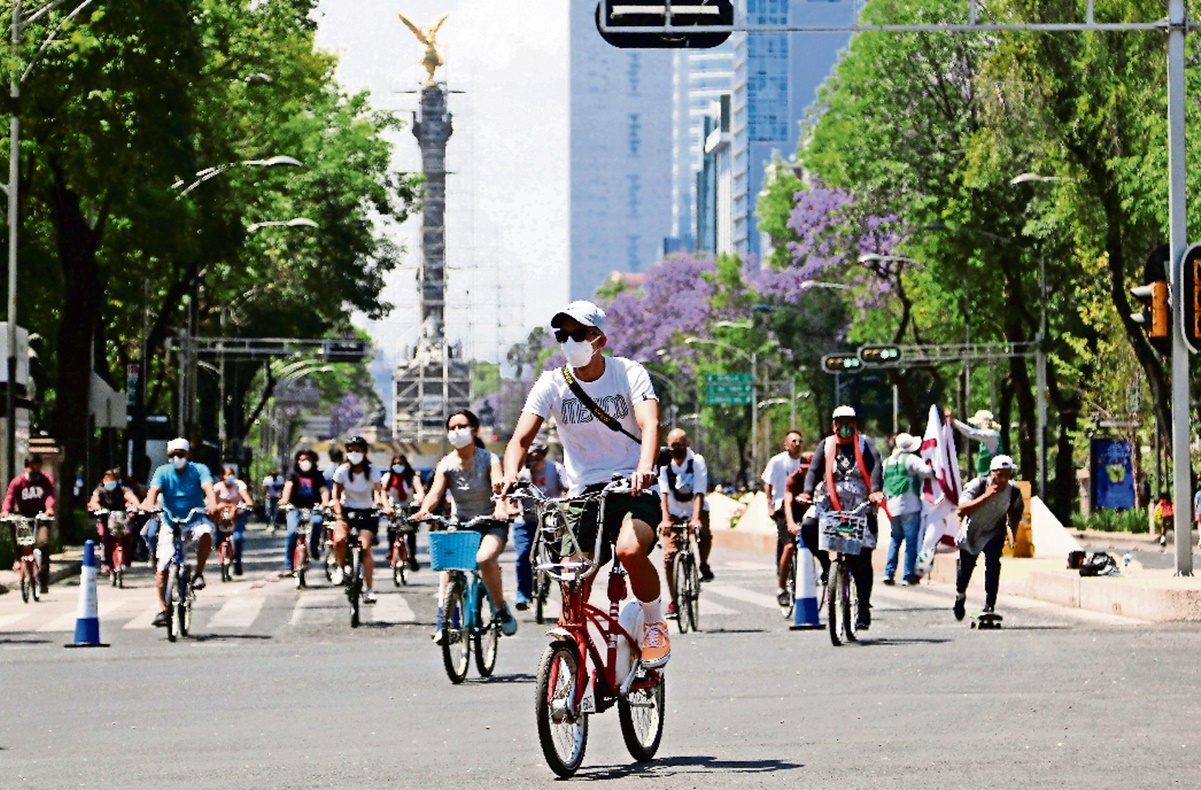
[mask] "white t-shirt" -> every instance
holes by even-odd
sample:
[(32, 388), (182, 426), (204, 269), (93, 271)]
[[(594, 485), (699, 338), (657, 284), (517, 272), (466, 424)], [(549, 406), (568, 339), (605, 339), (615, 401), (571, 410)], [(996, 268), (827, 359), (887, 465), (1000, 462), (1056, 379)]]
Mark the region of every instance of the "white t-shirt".
[[(636, 471), (642, 448), (630, 437), (606, 427), (572, 393), (559, 369), (543, 373), (530, 392), (523, 410), (543, 418), (554, 416), (558, 427), (558, 435), (563, 445), (566, 476), (571, 495), (578, 495), (585, 486), (609, 482), (614, 474), (628, 475)], [(625, 429), (637, 437), (641, 432), (633, 413), (634, 404), (658, 399), (645, 368), (639, 363), (621, 357), (605, 357), (605, 372), (594, 382), (577, 381), (582, 389), (606, 413), (616, 418)]]
[[(669, 464), (675, 479), (675, 490), (682, 494), (686, 493), (690, 495), (686, 501), (679, 500), (673, 493), (667, 466), (661, 467), (659, 477), (659, 491), (666, 494), (669, 515), (682, 518), (690, 518), (692, 514), (693, 500), (696, 493), (706, 494), (708, 481), (707, 465), (703, 456), (689, 450), (683, 463), (677, 465), (673, 458)], [(707, 496), (703, 502), (703, 510), (710, 510)], [(692, 473), (688, 474), (689, 459), (692, 461)]]
[(801, 464), (801, 457), (791, 458), (785, 450), (772, 457), (768, 462), (761, 478), (764, 483), (772, 487), (772, 497), (771, 508), (773, 512), (779, 511), (785, 498), (785, 486), (787, 478), (790, 474), (798, 469)]
[(373, 486), (381, 481), (382, 475), (382, 470), (374, 464), (368, 464), (368, 474), (356, 473), (353, 480), (350, 479), (350, 463), (345, 463), (338, 467), (333, 476), (333, 483), (342, 485), (343, 489), (342, 503), (344, 507), (355, 509), (368, 509), (373, 507), (375, 503), (372, 492)]
[(263, 479), (263, 485), (267, 496), (271, 498), (280, 498), (286, 480), (281, 476), (275, 477), (268, 475)]

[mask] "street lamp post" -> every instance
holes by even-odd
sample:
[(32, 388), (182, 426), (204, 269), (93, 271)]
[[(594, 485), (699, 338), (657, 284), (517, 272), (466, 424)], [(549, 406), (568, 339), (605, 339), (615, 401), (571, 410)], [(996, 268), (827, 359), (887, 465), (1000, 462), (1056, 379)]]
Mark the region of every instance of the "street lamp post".
[(757, 428), (758, 414), (757, 401), (758, 397), (757, 380), (757, 352), (753, 351), (749, 353), (730, 344), (713, 339), (706, 339), (694, 337), (688, 337), (683, 341), (689, 345), (704, 344), (713, 345), (730, 351), (750, 361), (752, 394), (751, 404), (751, 422), (752, 426), (751, 439), (751, 462), (753, 471), (759, 470), (758, 459), (758, 445)]

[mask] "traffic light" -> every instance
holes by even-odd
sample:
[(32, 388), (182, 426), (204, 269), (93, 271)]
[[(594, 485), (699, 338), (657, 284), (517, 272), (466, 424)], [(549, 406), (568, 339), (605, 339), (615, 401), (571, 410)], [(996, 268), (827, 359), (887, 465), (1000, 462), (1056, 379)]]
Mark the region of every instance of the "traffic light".
[(847, 355), (831, 354), (822, 357), (822, 366), (825, 371), (831, 373), (858, 373), (863, 367), (863, 361), (856, 355)]
[(1165, 245), (1153, 251), (1147, 260), (1144, 275), (1144, 285), (1130, 289), (1131, 294), (1145, 305), (1145, 310), (1130, 315), (1133, 321), (1143, 327), (1152, 346), (1162, 354), (1170, 354), (1171, 344), (1169, 329), (1170, 321), (1170, 312), (1166, 271), (1170, 256), (1169, 248)]
[(1192, 244), (1185, 253), (1182, 267), (1183, 287), (1183, 302), (1181, 312), (1185, 340), (1192, 352), (1196, 354), (1201, 345), (1201, 244)]
[[(597, 7), (596, 18), (598, 30), (603, 39), (612, 46), (621, 48), (711, 48), (719, 46), (729, 38), (731, 31), (706, 32), (706, 28), (719, 27), (731, 27), (734, 23), (734, 0), (602, 0)], [(662, 32), (617, 32), (622, 28), (661, 28), (667, 24), (669, 7), (673, 31), (669, 34)]]
[(881, 365), (899, 362), (902, 356), (901, 348), (894, 345), (867, 345), (861, 347), (858, 352), (859, 359), (866, 364), (872, 364)]

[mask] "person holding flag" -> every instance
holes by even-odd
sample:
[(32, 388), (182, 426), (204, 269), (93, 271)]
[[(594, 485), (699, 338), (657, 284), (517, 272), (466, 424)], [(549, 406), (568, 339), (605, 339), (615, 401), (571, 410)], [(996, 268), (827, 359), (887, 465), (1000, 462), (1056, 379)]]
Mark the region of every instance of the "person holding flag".
[(905, 585), (917, 584), (920, 579), (915, 572), (922, 511), (922, 502), (920, 498), (921, 481), (934, 478), (934, 470), (917, 455), (923, 443), (909, 433), (899, 433), (895, 439), (895, 449), (883, 465), (883, 484), (891, 533), (886, 565), (884, 584), (894, 585), (901, 543), (905, 548), (903, 571), (903, 581)]
[(962, 485), (952, 425), (949, 418), (945, 419), (937, 406), (931, 405), (927, 427), (921, 446), (921, 458), (933, 471), (933, 478), (922, 481), (922, 503), (921, 532), (918, 542), (920, 549), (914, 574), (920, 578), (931, 571), (936, 553), (956, 552), (955, 540), (959, 525), (956, 513)]

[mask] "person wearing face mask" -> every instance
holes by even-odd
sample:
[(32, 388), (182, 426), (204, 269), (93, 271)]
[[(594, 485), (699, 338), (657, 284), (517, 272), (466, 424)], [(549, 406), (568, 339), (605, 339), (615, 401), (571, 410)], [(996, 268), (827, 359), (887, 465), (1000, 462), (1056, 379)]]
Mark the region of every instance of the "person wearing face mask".
[[(234, 552), (234, 575), (243, 575), (242, 560), (244, 543), (245, 527), (253, 502), (246, 483), (238, 479), (235, 469), (231, 466), (223, 466), (222, 478), (214, 487), (220, 511), (232, 511), (227, 515), (233, 519), (233, 530), (231, 540)], [(246, 509), (240, 511), (236, 509), (239, 504), (244, 505)]]
[(287, 533), (285, 543), (285, 571), (289, 576), (294, 570), (294, 560), (297, 540), (302, 538), (299, 509), (310, 508), (309, 554), (314, 559), (320, 559), (321, 528), (324, 519), (322, 511), (329, 503), (329, 489), (326, 484), (324, 475), (317, 468), (317, 454), (311, 450), (301, 450), (296, 454), (293, 467), (285, 483), (280, 501), (281, 509), (291, 504), (294, 508), (286, 510)]
[(374, 510), (375, 506), (381, 508), (386, 516), (392, 513), (391, 505), (383, 495), (381, 484), (382, 470), (367, 459), (368, 443), (362, 436), (353, 436), (346, 443), (346, 461), (333, 474), (333, 508), (337, 519), (334, 531), (334, 549), (338, 567), (345, 567), (347, 546), (351, 520), (357, 524), (359, 543), (363, 550), (363, 564), (365, 587), (363, 603), (374, 604), (377, 599), (373, 584), (374, 562), (372, 549), (379, 527), (379, 519)]
[(668, 433), (667, 442), (670, 458), (660, 469), (659, 483), (662, 517), (659, 529), (664, 548), (663, 565), (671, 598), (668, 610), (669, 618), (676, 613), (677, 593), (675, 588), (674, 561), (680, 549), (680, 535), (673, 530), (673, 522), (685, 521), (696, 537), (699, 550), (701, 580), (705, 582), (714, 580), (708, 561), (711, 548), (711, 533), (709, 525), (709, 508), (706, 498), (708, 483), (707, 465), (703, 456), (690, 450), (688, 435), (684, 430), (677, 428)]
[(278, 469), (272, 469), (261, 483), (264, 496), (265, 512), (271, 534), (275, 532), (278, 523), (279, 505), (285, 480)]
[[(194, 509), (201, 508), (209, 515), (216, 514), (217, 506), (211, 473), (206, 465), (190, 461), (190, 444), (187, 439), (177, 438), (169, 441), (167, 447), (169, 462), (157, 468), (153, 474), (146, 496), (141, 506), (145, 510), (154, 510), (161, 496), (163, 508), (173, 515), (181, 518)], [(213, 545), (214, 524), (202, 514), (195, 517), (181, 528), (180, 540), (191, 543), (195, 552), (196, 568), (192, 588), (198, 591), (206, 586), (203, 574), (206, 562)], [(168, 620), (166, 594), (168, 566), (175, 553), (174, 536), (171, 529), (158, 529), (155, 553), (157, 570), (156, 581), (160, 610), (152, 623), (157, 627), (166, 627)]]
[[(385, 495), (396, 509), (402, 508), (414, 502), (420, 502), (425, 497), (425, 491), (420, 478), (402, 453), (393, 456), (390, 464), (381, 481)], [(416, 571), (419, 567), (416, 559), (417, 551), (416, 532), (409, 532), (406, 536), (408, 555), (406, 565), (409, 570)], [(391, 554), (392, 544), (396, 537), (395, 530), (389, 529), (389, 554)]]
[(782, 605), (787, 605), (790, 595), (785, 589), (785, 580), (795, 549), (795, 535), (788, 531), (787, 513), (791, 503), (786, 503), (787, 478), (801, 467), (803, 438), (799, 430), (792, 429), (785, 434), (782, 451), (769, 459), (761, 476), (769, 516), (777, 526), (777, 542), (776, 559), (779, 577), (777, 600)]
[[(24, 472), (10, 482), (4, 501), (0, 518), (9, 516), (15, 509), (21, 516), (32, 517), (39, 514), (54, 515), (56, 502), (54, 481), (42, 471), (42, 457), (35, 453), (29, 455), (25, 463)], [(39, 580), (40, 591), (44, 594), (48, 592), (50, 556), (50, 533), (48, 524), (40, 522), (37, 526), (36, 544), (41, 553)], [(10, 522), (9, 527), (12, 546), (16, 546), (16, 526)]]
[[(537, 511), (533, 500), (525, 499), (522, 503), (523, 509), (522, 516), (514, 526), (514, 546), (516, 554), (516, 575), (517, 581), (516, 608), (521, 611), (527, 610), (533, 595), (533, 571), (530, 553), (537, 527)], [(519, 474), (519, 479), (533, 483), (548, 497), (560, 497), (567, 491), (564, 482), (565, 473), (561, 464), (547, 460), (548, 448), (544, 441), (539, 440), (532, 445), (527, 455), (525, 467)]]
[[(805, 480), (804, 491), (797, 499), (802, 504), (813, 503), (818, 514), (828, 511), (853, 511), (866, 500), (878, 506), (884, 501), (881, 460), (873, 441), (858, 432), (856, 411), (848, 406), (840, 406), (833, 411), (833, 434), (818, 444)], [(871, 597), (873, 573), (871, 558), (878, 529), (874, 508), (869, 508), (867, 516), (872, 548), (865, 546), (857, 557), (851, 559), (850, 568), (856, 587), (859, 604), (857, 628), (867, 630), (871, 623)], [(808, 549), (816, 554), (819, 543), (817, 515), (803, 519), (800, 536)]]
[(658, 399), (645, 368), (635, 361), (616, 356), (606, 357), (599, 352), (607, 345), (607, 314), (590, 301), (575, 301), (554, 315), (550, 323), (567, 364), (543, 373), (530, 392), (505, 455), (503, 484), (496, 491), (502, 494), (516, 484), (526, 456), (546, 418), (554, 417), (563, 447), (566, 476), (571, 496), (602, 490), (616, 475), (630, 479), (631, 493), (607, 496), (604, 508), (604, 524), (600, 524), (600, 502), (596, 499), (568, 509), (566, 517), (580, 545), (562, 545), (565, 554), (591, 553), (601, 535), (601, 564), (608, 562), (610, 546), (615, 545), (617, 557), (628, 574), (631, 590), (642, 607), (643, 623), (641, 633), (632, 634), (640, 643), (641, 661), (649, 668), (663, 667), (670, 659), (670, 640), (662, 605), (660, 573), (648, 556), (656, 544), (656, 526), (661, 520), (660, 500), (655, 491), (659, 416)]
[[(114, 513), (119, 518), (126, 518), (126, 512), (139, 509), (139, 501), (135, 493), (120, 482), (122, 473), (120, 469), (110, 469), (105, 472), (101, 483), (92, 493), (87, 506), (90, 511), (109, 510), (110, 514), (98, 520), (97, 529), (103, 549), (101, 572), (107, 574), (113, 570), (111, 560), (114, 555), (117, 540), (108, 529), (108, 522)], [(128, 529), (122, 538), (126, 568), (132, 560), (132, 534)]]
[[(464, 523), (481, 516), (492, 515), (492, 521), (478, 528), (482, 535), (476, 561), (493, 607), (494, 614), (506, 636), (515, 635), (518, 625), (505, 600), (501, 572), (498, 559), (508, 539), (508, 514), (505, 501), (492, 501), (493, 488), (501, 481), (501, 467), (499, 457), (487, 450), (478, 436), (480, 421), (473, 412), (464, 409), (452, 413), (447, 420), (448, 439), (455, 449), (438, 462), (431, 486), (414, 518), (419, 520), (428, 518), (447, 493), (452, 498), (452, 517)], [(443, 635), (440, 610), (434, 637), (437, 641)], [(443, 593), (449, 575), (443, 571), (440, 586)]]

